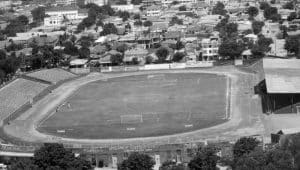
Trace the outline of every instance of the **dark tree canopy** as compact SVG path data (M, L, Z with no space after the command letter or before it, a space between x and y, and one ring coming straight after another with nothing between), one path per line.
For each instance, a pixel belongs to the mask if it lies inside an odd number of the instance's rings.
M45 144L39 149L35 151L33 161L34 165L38 166L39 168L46 169L78 169L87 170L91 169L91 167L90 163L80 158L76 158L72 152L68 150L65 149L62 144L48 143L50 144Z
M291 21L297 18L297 13L295 12L291 12L287 19L289 21Z
M113 23L107 23L109 24L105 24L103 27L103 31L99 34L102 36L104 36L110 34L117 34L118 31L116 27Z
M171 21L169 23L170 26L172 26L176 24L181 25L183 25L183 20L178 18L179 17L176 16L172 17Z
M264 10L270 7L269 3L267 2L261 2L260 5L260 9L263 10Z
M153 167L155 163L154 161L149 155L140 153L133 153L129 155L128 159L123 161L118 167L118 170L152 170Z
M39 22L43 21L43 19L44 19L46 15L45 14L45 8L43 7L38 7L36 8L31 11L32 16L34 21Z
M250 137L245 137L241 138L234 144L233 151L234 158L236 159L244 155L244 154L248 154L253 151L254 151L254 149L258 146L259 142L254 138Z
M179 7L179 11L187 11L187 9L185 5Z
M228 39L224 41L223 41L219 48L219 54L224 57L229 57L230 59L234 59L240 56L245 49L244 44L242 43L240 43L235 40Z
M121 65L119 64L123 63L123 58L124 58L122 54L114 54L113 56L112 54L110 60L113 65Z
M217 2L217 4L213 7L212 14L217 15L224 15L225 16L227 12L225 9L225 7L223 3L221 2Z
M288 170L294 170L295 168L294 164L293 163L293 159L292 154L288 151L277 148L274 149L266 151L259 149L252 151L248 154L245 154L237 159L235 163L235 169L238 170L283 170L281 169Z
M285 49L289 52L294 53L299 59L300 55L300 37L298 36L290 36L286 38L286 40Z
M294 2L292 1L287 2L284 6L283 4L283 7L284 9L288 9L292 10L296 7L294 7Z
M161 63L165 62L167 57L168 57L169 53L169 50L167 48L163 47L159 48L156 52L156 56L158 57L158 62Z
M264 15L265 19L270 20L272 20L274 22L279 21L281 19L281 15L279 14L278 13L278 9L275 7L268 7L270 8L266 8L264 11Z
M180 62L185 56L185 54L181 52L176 52L178 53L175 53L172 59L172 61L176 62Z
M167 161L165 162L161 165L160 170L186 170L185 166L182 164L178 164L175 162L171 161Z
M143 1L141 0L131 0L131 3L135 5L141 5L139 4Z
M143 24L145 27L149 27L153 25L154 24L150 21L148 20L143 23Z
M263 25L264 27L264 22L260 21L253 21L252 23L252 27L253 33L257 35L258 34L261 32Z
M216 168L217 162L219 159L219 157L215 154L217 153L217 149L213 147L200 147L197 152L193 159L188 163L188 168L189 166L190 170L215 170Z
M261 35L260 34L258 41L254 45L251 50L252 54L256 57L264 57L265 53L269 52L272 49L269 47L273 42L274 41L270 38L267 38Z
M250 17L254 18L253 17L257 16L259 12L257 8L253 6L250 6L247 11L247 13Z

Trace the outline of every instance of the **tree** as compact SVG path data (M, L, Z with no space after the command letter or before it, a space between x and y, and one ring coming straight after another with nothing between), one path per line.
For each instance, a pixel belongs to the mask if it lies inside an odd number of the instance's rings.
M146 60L145 63L147 64L151 64L153 61L153 57L149 56L147 56L145 60Z
M298 57L300 57L300 39L299 39L300 37L298 36L290 36L286 38L285 49L289 52L293 53Z
M249 137L243 137L241 138L234 144L233 149L233 154L235 159L237 159L245 154L249 154L252 151L258 146L259 142L259 140L258 142L255 138Z
M144 23L140 20L138 20L134 22L134 25L137 26L142 26L143 24Z
M74 55L72 56L78 55L78 49L71 41L67 41L62 45L66 48L64 48L64 53L70 55Z
M295 12L291 12L287 19L289 21L291 21L297 18L297 13Z
M253 6L250 6L247 11L247 13L250 17L250 18L254 19L253 18L258 15L259 12L257 8Z
M45 7L38 7L34 9L31 11L32 16L34 21L38 22L42 22L46 15L45 14Z
M34 152L34 156L33 160L34 164L40 168L45 169L78 169L87 170L91 169L91 166L89 162L84 160L83 159L79 157L75 157L75 155L70 151L65 149L62 144L50 143L46 143L39 149Z
M251 49L252 54L257 57L263 57L265 54L266 53L270 51L272 49L268 46L273 43L273 40L271 38L267 38L261 35L260 35L257 42L253 46Z
M5 60L6 58L6 52L2 49L0 49L0 60Z
M281 169L288 170L293 170L294 168L294 162L292 154L289 151L280 149L275 149L268 152L267 153L267 164L272 167L273 167L274 170L283 170Z
M185 5L179 7L179 11L187 11L187 9Z
M183 25L183 20L178 18L179 17L176 16L172 17L171 21L169 23L170 26L172 26L176 24L181 25Z
M113 23L107 23L109 24L105 24L103 27L103 31L99 34L102 36L104 36L110 34L117 34L118 31L116 27Z
M158 57L158 62L161 63L165 62L167 57L168 57L169 53L169 50L167 48L163 47L159 48L156 52L156 56Z
M172 59L172 61L176 62L180 62L185 56L185 54L181 52L176 52L178 53L175 53Z
M223 3L221 2L217 2L217 4L213 7L212 14L217 15L221 15L225 16L227 12L225 9L225 7Z
M268 7L270 8L266 8L264 11L264 17L268 20L273 20L275 16L276 17L278 15L278 11L276 7Z
M116 47L116 50L121 53L124 53L128 48L127 44L123 43L125 44L121 44Z
M112 54L110 60L112 64L117 65L121 65L119 64L123 63L123 57L124 59L123 55L119 54L114 54L113 56Z
M88 47L82 46L84 47L82 47L78 50L79 56L79 58L82 59L89 58L90 56L90 51Z
M136 13L138 14L134 14L133 19L138 20L140 20L141 16L140 18L140 14Z
M143 24L145 27L149 27L153 25L154 24L150 21L148 20L143 23Z
M17 20L24 25L28 25L29 23L29 22L28 18L24 15L21 15L17 17Z
M237 33L238 29L238 27L237 23L227 23L225 27L225 32L226 30L227 37L231 37L233 33Z
M130 154L127 160L125 160L120 164L118 166L118 170L152 170L153 167L155 163L154 161L149 155L145 154L138 153L134 152L135 153Z
M144 27L150 27L154 24L150 21L148 20L143 23Z
M131 0L131 3L135 5L140 5L141 2L142 4L142 0Z
M253 21L252 23L252 27L253 33L257 35L258 34L261 32L263 25L264 27L264 22L260 21Z
M216 148L212 147L200 147L197 152L195 156L193 158L188 164L188 166L190 169L191 170L215 170L216 168L217 162L219 158L216 154L217 150Z
M265 152L259 149L254 151L253 151L248 154L245 154L240 157L238 157L235 163L235 169L238 170L262 170L265 168L267 160L267 156L266 156Z
M260 9L262 10L266 10L264 9L270 8L270 6L268 2L261 2L260 5Z
M283 7L284 9L288 9L293 10L294 8L294 2L292 1L287 2L284 6L283 4Z
M24 158L20 159L16 160L18 161L12 161L12 162L8 167L8 169L15 170L38 170L38 166L37 166L34 164L32 159Z
M229 57L230 59L234 59L240 56L244 50L245 48L243 43L240 43L235 40L228 39L224 41L223 41L219 48L219 54L224 57Z
M168 162L164 162L160 168L160 170L184 170L186 169L184 165L182 164L177 164L176 162L170 161L166 161Z

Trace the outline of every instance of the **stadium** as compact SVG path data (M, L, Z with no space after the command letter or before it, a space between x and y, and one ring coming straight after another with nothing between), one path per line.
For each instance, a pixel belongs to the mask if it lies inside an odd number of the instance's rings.
M139 71L126 68L120 72L119 68L110 72L95 72L84 75L79 75L63 69L49 69L37 71L20 76L0 89L1 107L1 133L2 140L1 151L31 153L43 143L63 143L66 148L70 148L81 154L86 153L90 155L105 153L106 155L97 155L107 162L112 162L112 155L118 155L118 159L122 159L124 152L138 151L167 153L172 152L181 156L186 156L186 144L202 144L208 141L213 142L234 141L242 136L259 135L263 137L266 133L262 116L261 100L254 92L254 86L260 82L263 78L257 70L262 69L262 62L246 67L225 66L198 68L173 69L170 65L164 68L144 69ZM169 156L160 154L162 160L167 160Z
M239 107L232 108L233 103L239 102L235 99L238 95L239 100L250 100L252 94L242 92L246 90L253 94L249 81L255 81L253 74L241 71L233 67L217 67L215 68L195 69L153 70L101 73L93 73L81 76L61 69L42 70L24 75L6 86L0 91L3 98L2 107L3 132L10 138L26 142L64 142L68 144L80 144L107 145L122 144L130 142L145 143L155 141L155 143L175 143L187 141L199 141L211 138L236 138L240 135L222 135L227 130L232 130L232 127L241 126L239 121L234 120L241 117L233 112ZM241 83L248 84L245 89L237 90L240 86L235 86ZM16 87L25 91L15 91ZM254 108L247 108L246 111ZM242 108L244 103L241 103Z

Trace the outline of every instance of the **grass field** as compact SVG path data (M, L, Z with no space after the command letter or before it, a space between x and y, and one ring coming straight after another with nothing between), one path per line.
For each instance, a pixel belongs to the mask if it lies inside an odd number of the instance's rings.
M39 131L65 137L102 139L123 138L142 137L166 135L190 131L216 125L225 121L224 119L226 110L226 77L209 74L183 73L169 73L165 74L141 75L108 79L107 81L99 81L87 84L79 89L63 104L59 108L56 113L51 116L42 123L38 129Z

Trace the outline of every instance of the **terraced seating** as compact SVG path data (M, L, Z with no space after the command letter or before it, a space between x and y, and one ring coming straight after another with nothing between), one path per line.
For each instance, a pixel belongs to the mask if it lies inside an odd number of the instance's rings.
M76 77L76 75L62 69L56 68L52 68L54 69L47 69L34 72L27 74L27 76L39 79L50 82L54 84L55 84L60 81L68 79L75 77Z
M49 85L33 81L28 80L21 78L15 80L9 84L0 89L0 119L2 120L6 118L32 99L49 86Z

